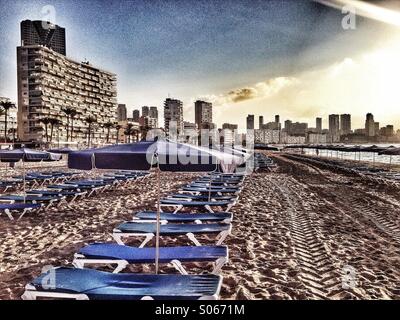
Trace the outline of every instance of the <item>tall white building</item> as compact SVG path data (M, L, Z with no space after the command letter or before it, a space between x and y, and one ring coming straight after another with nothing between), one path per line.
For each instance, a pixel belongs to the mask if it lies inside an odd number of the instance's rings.
M22 46L17 48L18 107L18 136L21 140L43 142L45 135L45 129L41 119L47 117L58 119L61 123L58 132L58 138L62 141L67 141L67 129L71 119L63 112L66 108L73 109L77 113L74 120L73 142L86 142L88 131L88 125L85 120L89 116L96 118L96 127L101 128L106 122L116 122L117 110L116 91L116 75L93 66L86 62L77 62L44 46L38 45ZM103 130L94 130L92 134L92 142L100 143L105 141L107 133ZM113 129L110 134L116 134Z

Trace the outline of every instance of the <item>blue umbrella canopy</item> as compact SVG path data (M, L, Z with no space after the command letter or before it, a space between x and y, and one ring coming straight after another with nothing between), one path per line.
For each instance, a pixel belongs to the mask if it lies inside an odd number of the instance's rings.
M68 154L74 151L74 150L67 147L63 148L61 148L51 149L47 151L51 153L64 154Z
M136 143L110 146L96 149L89 149L70 153L68 161L69 168L84 170L90 170L95 168L102 169L143 170L148 170L158 162L159 167L161 171L184 172L208 172L216 170L219 166L224 171L228 171L244 162L243 158L239 156L217 150L185 144L158 140L160 141L144 141Z
M51 161L57 161L61 159L61 155L44 151L39 151L27 148L20 148L22 149L6 150L0 150L0 158L1 162L17 162L21 160L25 162Z
M378 153L380 155L400 155L400 148L396 148L392 146L390 147L386 148L388 149L383 150Z

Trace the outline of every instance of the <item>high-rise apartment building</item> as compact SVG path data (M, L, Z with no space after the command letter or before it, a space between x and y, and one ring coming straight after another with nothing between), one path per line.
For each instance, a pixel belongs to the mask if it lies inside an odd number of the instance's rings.
M322 118L318 117L316 119L316 131L317 133L321 133L322 131Z
M151 118L155 118L158 119L158 108L154 106L151 106L149 110L149 115Z
M339 115L335 114L331 114L330 116L329 114L329 133L332 138L332 142L336 142L339 138L340 140L340 119Z
M254 128L254 115L248 115L246 119L246 126L247 130L254 130L255 126Z
M287 133L288 134L290 135L291 133L292 121L290 120L286 120L284 123L284 128Z
M142 116L144 117L148 117L149 115L149 110L150 110L148 106L142 106Z
M182 101L175 99L167 98L164 103L164 128L167 134L170 134L170 125L172 121L176 127L178 134L183 131L183 105Z
M373 113L367 113L366 117L365 126L365 135L369 137L375 136L375 125L374 118L372 114Z
M346 135L347 134L351 133L351 115L349 114L341 114L340 117L340 134Z
M264 120L263 116L259 116L259 129L262 129L264 124Z
M379 135L380 125L380 123L378 122L374 122L374 131L375 135Z
M132 116L132 121L135 122L139 122L140 116L140 111L136 109L134 111L133 109Z
M159 127L158 122L158 108L154 106L151 106L149 110L149 117L153 120L151 120L153 127L151 128L157 128Z
M66 45L65 28L56 25L46 21L37 21L25 20L20 23L21 39L21 46L25 46L38 45L45 46L65 56L66 54Z
M330 115L329 116L329 142L339 142L340 140L340 116L337 114L332 114Z
M308 123L293 122L295 123L291 123L290 128L290 134L292 135L299 136L303 136L306 134L308 127Z
M71 109L77 112L73 122L74 130L69 136L70 140L77 142L85 142L88 131L88 125L85 119L89 116L96 117L96 125L100 127L110 121L115 123L117 114L116 89L116 75L93 66L86 62L80 63L68 58L62 54L40 45L17 47L18 110L18 137L24 141L44 141L44 126L41 122L42 117L51 117L62 121L57 134L59 141L67 141L67 124L70 120L68 115L62 110ZM101 130L92 131L94 143L105 141L107 131Z
M195 103L195 122L197 126L198 129L207 128L213 123L212 110L212 103L206 102L205 101L197 100Z
M127 109L125 104L118 104L117 111L117 121L123 121L127 120Z

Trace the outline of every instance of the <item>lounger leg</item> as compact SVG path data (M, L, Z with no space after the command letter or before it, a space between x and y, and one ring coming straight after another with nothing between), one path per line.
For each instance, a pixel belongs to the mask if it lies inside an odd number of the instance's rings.
M145 238L141 244L140 244L139 248L143 248L147 243L153 239L154 235L155 234L150 233L146 234L127 234L116 232L115 231L112 235L112 236L117 243L121 245L125 245L125 244L122 240L123 237L126 236L145 236Z
M188 273L181 263L180 261L175 259L176 260L172 260L171 263L175 268L176 269L183 275L188 275Z
M175 214L179 212L183 207L183 205L179 205L175 208L177 209L173 212Z
M126 268L129 264L126 260L112 260L92 259L85 259L81 258L82 256L78 254L76 254L74 259L72 263L74 267L81 269L85 268L85 264L109 264L116 265L115 270L114 268L113 273L118 273Z
M224 230L226 231L222 231L219 235L219 239L216 244L217 245L221 245L229 234L230 234L230 231L228 230Z
M194 235L193 233L187 233L186 236L197 246L202 246L201 244Z
M139 247L139 248L143 248L149 241L151 241L154 236L154 234L147 234L146 237L142 243Z
M28 209L24 209L24 211L22 212L17 220L18 221L24 216L27 211L30 211Z
M6 208L5 213L8 217L9 219L13 221L14 219L14 217L13 217L11 212L8 208L7 210Z
M208 205L203 206L206 207L204 208L210 212L210 213L214 213L214 210L213 212L212 208Z
M214 274L219 275L224 264L228 262L228 258L224 257L222 257L218 259L217 260L215 263L214 268L212 272L212 274Z
M122 234L114 233L113 232L112 236L116 242L120 245L124 245L124 242L122 240Z
M234 202L228 205L226 211L227 212L229 212L232 207L236 204L236 201L234 201Z

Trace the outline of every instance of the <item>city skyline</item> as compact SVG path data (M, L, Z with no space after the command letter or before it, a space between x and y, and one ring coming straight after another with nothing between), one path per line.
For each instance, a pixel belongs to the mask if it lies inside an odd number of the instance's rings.
M127 104L128 114L144 105L154 105L161 109L166 96L183 101L184 120L194 121L194 102L199 99L212 102L215 122L220 127L224 122L237 123L242 130L246 127L245 119L247 114L263 114L265 119L279 113L285 119L295 118L302 122L311 122L315 116L323 117L323 126L327 127L327 116L332 113L352 113L356 115L352 120L355 126L362 127L364 113L371 112L383 122L392 122L396 127L400 127L400 113L397 109L400 97L396 89L396 78L400 71L400 65L397 59L400 48L397 44L399 29L388 24L357 16L357 29L345 30L340 26L343 15L340 11L312 1L288 2L284 7L277 4L281 1L238 3L227 6L228 2L208 3L196 7L184 3L180 9L168 2L151 2L140 1L133 3L116 2L105 6L97 1L89 1L83 4L71 1L62 3L55 2L56 23L67 29L67 51L72 58L82 61L87 57L94 66L99 65L118 75L118 103ZM15 48L19 43L19 23L27 19L43 19L47 15L41 11L50 2L39 1L33 3L26 1L15 2L0 0L4 9L0 23L3 30L0 41L5 44L1 49L0 71L2 78L0 85L0 95L10 97L13 101L17 101ZM83 13L92 13L96 11L97 24L82 18ZM120 15L122 22L115 23L111 13ZM303 21L301 14L308 14L316 19ZM125 13L131 7L139 16L131 16ZM226 13L221 17L214 17L218 9ZM310 22L317 31L304 32L310 27ZM211 31L216 27L220 32L215 36ZM259 36L249 38L249 31ZM234 20L228 13L236 13ZM241 13L243 18L237 19L237 13ZM230 116L225 120L228 109Z

